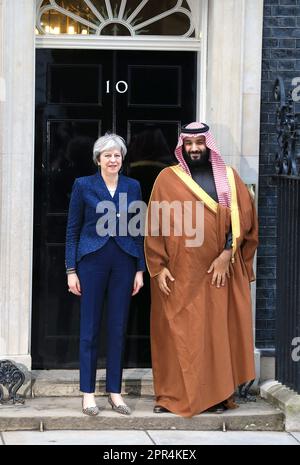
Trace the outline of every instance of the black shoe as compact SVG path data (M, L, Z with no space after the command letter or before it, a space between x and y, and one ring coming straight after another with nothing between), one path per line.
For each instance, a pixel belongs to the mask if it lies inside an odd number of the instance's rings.
M227 409L223 402L221 402L209 408L202 413L222 413Z
M172 413L169 410L164 407L163 407L159 405L155 405L153 409L153 412L156 413Z

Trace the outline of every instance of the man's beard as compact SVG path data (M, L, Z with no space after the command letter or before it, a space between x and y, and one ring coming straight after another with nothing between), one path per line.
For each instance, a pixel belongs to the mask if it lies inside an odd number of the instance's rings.
M184 159L189 167L192 168L200 167L206 165L209 161L210 149L208 148L201 152L199 150L200 157L199 159L192 159L190 155L191 154L188 154L184 148L183 146L182 148L182 152Z

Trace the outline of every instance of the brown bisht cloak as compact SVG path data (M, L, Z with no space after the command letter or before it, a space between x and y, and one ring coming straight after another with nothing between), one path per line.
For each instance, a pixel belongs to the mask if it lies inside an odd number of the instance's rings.
M250 284L255 279L252 267L253 259L258 242L258 229L256 213L253 201L248 190L236 172L232 170L232 178L235 183L239 222L239 235L234 256L234 262L230 264L231 276L224 287L217 288L211 284L212 274L206 273L212 262L223 250L232 218L230 209L217 203L203 191L191 177L185 174L182 180L176 173L171 166L161 172L155 182L148 207L147 230L149 234L151 227L151 201L192 201L192 214L195 215L196 200L202 199L204 203L204 240L202 246L194 247L186 247L185 240L191 238L184 235L180 237L174 235L174 223L171 222L171 233L169 237L145 235L145 251L147 264L151 278L151 347L153 374L156 403L181 416L191 417L230 397L238 385L255 378L254 354ZM166 266L176 280L172 282L168 281L171 292L168 297L160 291L155 276Z

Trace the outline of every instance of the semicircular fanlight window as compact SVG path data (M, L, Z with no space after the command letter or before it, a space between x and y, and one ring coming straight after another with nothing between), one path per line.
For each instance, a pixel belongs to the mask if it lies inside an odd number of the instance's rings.
M100 36L113 35L117 36L158 35L178 36L195 38L195 28L192 11L187 0L67 0L38 0L37 7L36 34L67 34L96 35Z

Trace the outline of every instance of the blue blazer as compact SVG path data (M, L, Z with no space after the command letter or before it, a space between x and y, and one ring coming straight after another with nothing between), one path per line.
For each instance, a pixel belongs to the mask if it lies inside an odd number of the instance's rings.
M137 258L137 271L146 271L143 244L143 239L142 235L135 237L129 234L125 235L119 235L119 221L120 215L125 213L124 208L127 210L127 227L129 221L134 214L128 213L128 204L137 200L141 200L141 191L139 181L119 174L119 176L117 188L112 198L101 175L98 171L96 174L75 179L70 200L67 226L66 237L66 268L76 268L76 263L85 255L95 251L103 247L112 235L121 248L126 253ZM107 218L107 209L102 213L97 213L96 208L100 201L108 201L113 202L115 209L116 230L111 233L104 236L97 233L96 226L99 219L106 214ZM127 205L123 200L119 206L119 194L127 193Z

